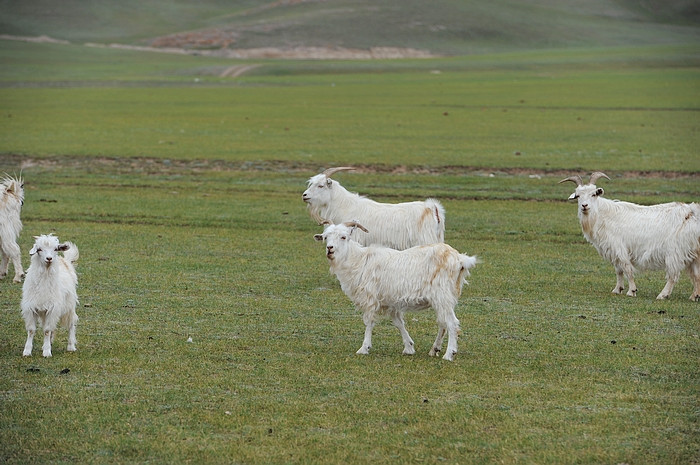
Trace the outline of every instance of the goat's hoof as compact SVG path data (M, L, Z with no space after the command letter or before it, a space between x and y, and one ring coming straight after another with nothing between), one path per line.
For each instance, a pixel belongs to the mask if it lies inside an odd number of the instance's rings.
M455 356L456 352L446 352L444 356L443 355L443 359L449 361L453 361L454 357L454 354Z
M356 354L361 355L368 355L369 353L369 348L363 348L365 347L361 348L356 352Z
M441 350L434 347L429 351L429 356L434 357L438 355L441 351Z
M636 297L637 290L630 290L627 292L627 296L632 297Z
M695 294L690 297L690 300L694 302L700 302L700 294Z
M31 357L32 353L31 355L31 352L23 352L23 356L26 357Z
M414 355L415 353L415 349L413 348L409 348L411 349L404 349L403 351L403 355Z
M659 294L656 299L657 300L665 300L669 298L671 296L669 295Z
M614 287L612 291L613 294L621 294L624 289L624 287Z
M68 351L66 352L76 352L77 350L78 349L74 346L68 346L66 350Z

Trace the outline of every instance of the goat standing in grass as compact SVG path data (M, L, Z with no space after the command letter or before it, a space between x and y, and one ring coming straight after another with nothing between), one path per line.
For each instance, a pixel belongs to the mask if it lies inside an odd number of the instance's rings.
M12 261L15 273L13 282L17 283L21 282L24 273L21 262L21 251L17 243L18 238L22 229L20 214L24 199L24 191L22 178L13 178L9 176L5 176L0 182L0 256L2 256L0 263L0 278L4 278L8 274L10 260Z
M585 238L594 246L601 256L613 264L617 277L617 282L612 292L619 295L624 289L624 277L629 282L628 296L636 296L637 289L634 279L635 269L646 270L666 270L667 283L656 299L665 299L669 297L684 268L689 272L695 288L689 299L695 301L700 300L700 205L694 203L688 204L677 202L646 206L603 198L604 191L594 184L601 178L610 179L604 173L596 172L591 175L589 184L584 184L580 176L572 176L559 182L571 181L577 184L576 190L568 199L578 201L578 215Z
M381 315L388 315L400 332L404 343L404 354L411 355L415 353L414 343L405 327L404 312L422 310L432 307L436 313L439 333L428 355L435 356L441 351L444 335L448 333L448 346L443 358L452 361L457 351L457 342L459 323L454 311L470 268L476 265L477 258L461 254L447 244L442 243L415 247L400 251L380 246L363 247L352 238L357 228L367 232L363 226L353 221L341 224L327 226L323 233L314 236L316 241L326 241L326 255L330 265L330 270L338 279L344 292L363 314L363 320L366 326L364 340L357 354L368 354L371 347L372 329Z
M76 325L78 321L76 310L78 299L76 291L77 275L73 264L79 257L78 248L71 242L59 243L58 238L52 235L35 236L35 243L30 252L31 260L24 283L21 305L22 314L27 332L27 338L23 354L25 356L31 356L34 337L39 321L44 330L43 349L43 357L52 357L51 346L59 322L68 329L68 339L67 352L76 351ZM63 251L63 256L58 254Z
M301 198L306 204L311 217L321 224L325 221L339 223L352 219L363 224L371 232L356 240L363 245L377 244L401 250L420 245L444 242L445 226L445 211L442 205L435 199L394 204L380 203L348 191L336 180L331 179L332 175L340 171L354 170L350 167L338 167L329 169L309 179L307 188Z

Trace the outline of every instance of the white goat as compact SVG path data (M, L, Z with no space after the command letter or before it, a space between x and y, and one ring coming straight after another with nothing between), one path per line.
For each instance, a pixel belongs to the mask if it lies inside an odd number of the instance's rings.
M363 320L366 326L363 344L357 354L368 354L371 347L372 330L377 320L382 314L390 317L402 336L404 347L403 354L415 354L414 343L405 327L404 312L422 310L432 307L437 314L438 334L428 355L435 356L441 351L444 335L448 334L448 347L443 358L452 361L457 351L457 342L459 323L454 311L470 268L477 263L476 257L461 254L445 243L418 246L401 251L376 245L364 247L354 240L353 235L357 228L367 232L363 226L355 222L348 222L341 224L327 226L323 233L314 236L316 241L326 241L326 253L330 266L330 270L338 279L344 292L363 314Z
M667 283L656 299L665 299L669 297L682 271L687 268L695 287L690 299L694 301L700 300L700 205L695 203L687 204L679 202L645 206L627 202L613 201L602 197L603 189L595 186L595 182L602 177L609 179L604 173L596 172L591 175L589 184L584 184L580 176L572 176L559 182L571 181L577 184L576 190L568 199L578 199L578 213L584 236L597 250L601 256L613 263L618 280L612 293L619 294L624 290L624 277L629 283L628 296L636 296L637 288L634 281L635 268L642 270L666 270Z
M331 168L309 179L307 188L302 196L312 218L320 223L327 221L334 223L353 220L364 224L371 232L357 241L364 245L376 244L401 250L418 245L438 243L444 242L445 224L445 209L436 199L395 204L380 203L350 192L330 177L337 172L355 169L350 167Z
M19 236L22 229L20 214L24 199L23 181L21 177L15 178L6 175L0 182L0 255L2 258L0 261L0 279L5 277L8 272L10 259L12 261L15 273L13 282L17 283L21 282L24 273L21 262L21 252L17 242Z
M73 262L77 261L79 255L78 248L71 242L59 243L58 238L52 235L35 236L36 240L30 252L31 262L23 287L21 306L22 314L27 332L27 338L23 354L30 357L33 346L33 340L37 326L37 322L41 322L44 332L43 357L52 357L51 346L59 322L69 330L67 351L76 351L76 325L79 320L75 310L79 300L76 291L77 277ZM63 257L59 255L58 251L64 251Z

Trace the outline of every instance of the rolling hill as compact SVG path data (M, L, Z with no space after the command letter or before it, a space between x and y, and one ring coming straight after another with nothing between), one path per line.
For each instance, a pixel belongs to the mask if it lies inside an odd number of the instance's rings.
M271 47L287 50L303 47L368 50L377 47L420 50L435 55L460 55L509 50L576 47L597 47L689 43L700 44L700 4L692 0L650 0L642 2L629 0L488 0L383 0L291 0L269 1L243 0L233 2L222 0L187 1L183 0L123 1L97 0L86 2L78 0L0 0L0 34L27 36L45 35L74 43L95 42L206 50L256 49Z

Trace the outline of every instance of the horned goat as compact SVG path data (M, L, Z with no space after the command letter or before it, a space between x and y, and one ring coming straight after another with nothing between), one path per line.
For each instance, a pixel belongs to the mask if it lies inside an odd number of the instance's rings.
M452 361L457 351L457 342L459 323L454 311L470 269L476 265L477 258L461 254L448 245L443 243L413 247L402 251L375 245L364 247L354 239L355 230L369 231L357 222L346 223L327 226L323 233L314 236L316 241L326 241L326 255L330 265L330 270L338 279L343 291L363 314L365 329L364 340L357 354L368 354L371 347L372 330L378 318L383 315L389 316L400 332L404 346L403 354L411 355L415 353L414 343L405 327L404 312L422 310L432 307L436 313L439 333L428 355L435 356L441 351L444 337L448 333L448 346L443 358Z
M17 242L19 236L22 229L22 225L20 214L24 199L24 190L22 177L14 178L6 175L0 182L0 255L2 258L0 261L0 279L5 277L8 273L10 260L12 261L15 273L13 282L17 283L21 282L24 275L21 259L21 252Z
M27 338L23 355L31 356L34 336L39 321L44 331L43 348L43 357L52 357L51 346L59 322L68 329L68 340L67 351L76 351L76 325L78 321L76 310L78 299L76 291L77 279L74 263L79 257L78 248L71 242L59 243L58 238L52 235L35 236L36 240L30 252L31 260L23 286L21 309L27 332ZM62 250L63 256L59 255Z
M439 201L430 198L426 200L394 204L380 203L348 191L338 181L331 179L332 175L340 171L353 170L353 167L338 167L329 169L309 179L307 188L302 196L312 218L321 224L324 220L335 224L350 220L359 221L371 231L357 241L363 245L377 244L401 250L418 245L438 243L444 242L445 226L445 210Z
M667 283L656 299L665 299L669 297L682 271L687 268L693 282L694 289L690 299L694 301L700 300L700 205L694 203L688 204L676 202L647 206L626 202L610 200L602 197L604 190L594 184L601 178L611 179L602 172L593 172L588 184L584 184L580 176L572 176L563 180L576 183L577 187L569 199L578 201L578 215L584 236L597 250L602 257L610 261L615 268L617 280L613 293L620 294L624 289L624 277L628 282L627 296L636 296L637 287L634 281L634 270L666 270Z

